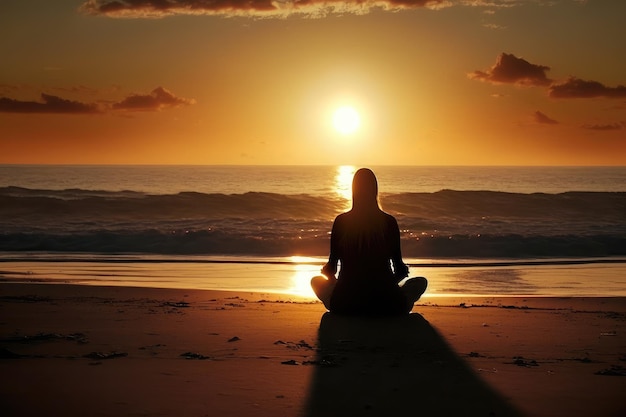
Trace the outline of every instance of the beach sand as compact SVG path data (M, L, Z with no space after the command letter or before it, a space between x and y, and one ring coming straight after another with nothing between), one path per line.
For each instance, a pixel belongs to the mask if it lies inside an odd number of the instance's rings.
M0 283L0 415L7 416L383 416L406 415L447 416L626 416L626 298L424 297L407 317L391 319L361 319L326 315L321 303L284 295L260 293L89 286Z

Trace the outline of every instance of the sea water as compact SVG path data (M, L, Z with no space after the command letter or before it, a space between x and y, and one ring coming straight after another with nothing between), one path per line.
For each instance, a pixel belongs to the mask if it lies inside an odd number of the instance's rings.
M346 197L353 174L358 167L352 166L196 166L102 165L98 166L82 165L0 165L0 187L14 186L27 188L57 190L72 189L112 191L131 190L151 194L174 194L187 191L206 193L241 194L249 191L285 194L308 194L328 197L336 193ZM519 193L556 193L572 191L626 192L626 166L601 167L449 166L373 166L378 179L380 191L384 193L425 192L429 193L447 189L456 190L483 190Z
M329 234L335 215L350 208L350 183L357 166L32 166L0 165L0 274L5 278L102 284L269 291L308 294L309 277L317 273L327 254ZM381 206L399 220L404 255L415 273L430 278L429 294L626 295L626 283L623 260L626 256L626 167L394 167L372 167L378 176Z

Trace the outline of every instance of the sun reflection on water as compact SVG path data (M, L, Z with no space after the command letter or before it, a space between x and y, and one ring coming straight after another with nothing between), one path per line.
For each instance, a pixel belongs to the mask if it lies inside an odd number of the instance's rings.
M356 167L349 165L343 165L337 167L335 178L335 191L338 196L346 200L346 209L349 209L351 205L352 192L352 188L351 186L353 177L356 170Z
M291 278L291 287L287 290L288 293L304 297L315 298L316 297L310 285L310 282L313 277L320 274L320 270L319 259L299 256L291 256L290 259L294 264L293 271Z
M287 292L298 296L316 298L314 293L310 286L310 282L313 277L321 274L320 270L322 262L317 258L298 256L291 256L289 260L293 263L290 287ZM334 181L334 193L342 200L344 200L344 206L341 211L350 210L352 202L352 180L357 167L350 165L337 166Z

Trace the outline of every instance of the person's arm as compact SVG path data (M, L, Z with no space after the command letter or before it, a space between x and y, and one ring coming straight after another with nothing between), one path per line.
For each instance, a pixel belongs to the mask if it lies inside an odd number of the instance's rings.
M333 224L331 233L330 246L330 251L329 258L328 262L324 265L321 271L323 275L324 275L330 280L336 279L337 267L338 262L339 258L338 251L338 238L339 234L337 228L338 230L338 218L336 218Z
M391 258L393 266L394 273L394 277L397 283L398 283L409 275L409 271L408 266L404 263L402 258L401 247L400 234L399 227L395 218L391 217L390 225L391 251Z

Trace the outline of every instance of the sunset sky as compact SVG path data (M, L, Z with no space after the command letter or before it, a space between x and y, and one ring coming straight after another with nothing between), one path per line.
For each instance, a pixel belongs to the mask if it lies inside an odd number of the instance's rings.
M280 164L461 165L626 165L626 1L616 0L380 0L275 0L1 0L0 5L0 163L107 164ZM361 123L353 133L341 133L333 124L333 112L343 106L357 111Z

